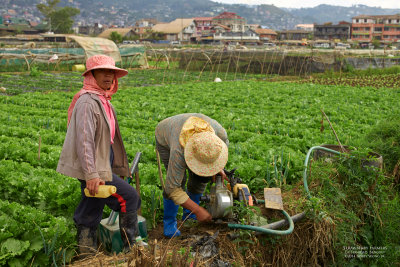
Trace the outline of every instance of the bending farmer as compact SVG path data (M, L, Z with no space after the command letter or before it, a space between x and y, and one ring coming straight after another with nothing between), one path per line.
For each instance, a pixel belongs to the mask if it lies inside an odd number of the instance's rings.
M187 113L173 116L163 120L157 125L155 133L156 141L156 148L167 171L166 183L163 194L164 198L164 235L168 237L179 236L180 232L177 228L177 223L176 216L180 205L184 208L183 213L183 220L192 212L194 212L189 216L202 222L212 220L211 215L203 208L199 206L200 198L207 184L213 176L219 173L226 180L226 176L223 170L228 160L228 140L226 131L218 122L202 114L196 113ZM186 175L186 169L188 169L189 176L187 186L187 190L185 193Z
M119 176L129 177L128 161L114 109L110 102L111 96L118 91L118 78L125 76L128 72L115 66L114 60L110 57L102 55L95 55L86 60L86 70L83 74L84 78L83 87L74 97L68 111L68 126L65 140L58 164L57 171L65 175L79 179L81 186L81 200L74 214L74 219L77 229L80 254L94 253L97 249L97 239L96 230L102 218L103 209L106 204L113 210L119 212L119 224L125 251L135 243L137 232L137 211L140 207L141 201L135 189ZM116 193L107 198L86 197L84 193L86 187L92 196L98 192L99 185L114 185L117 189Z

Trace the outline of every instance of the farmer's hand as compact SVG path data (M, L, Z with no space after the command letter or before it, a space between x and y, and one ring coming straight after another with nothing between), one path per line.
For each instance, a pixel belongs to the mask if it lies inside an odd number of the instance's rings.
M198 221L201 222L207 222L212 220L212 217L210 213L202 207L198 205L193 201L189 198L182 204L182 207L187 209L193 212L196 216Z
M217 174L220 174L222 177L224 182L225 179L228 183L229 181L229 180L224 171L224 169L223 169Z
M199 207L195 212L194 212L196 216L198 221L201 222L208 222L212 220L212 216L211 215L207 210L200 206Z
M104 181L99 178L94 178L87 181L86 182L86 187L89 191L90 195L94 196L98 191L99 185L105 185L105 181Z
M217 174L212 177L212 182L215 183L216 181L216 175L220 175L222 178L222 183L225 187L224 179L225 180L229 183L229 180L224 171L224 169L220 170Z

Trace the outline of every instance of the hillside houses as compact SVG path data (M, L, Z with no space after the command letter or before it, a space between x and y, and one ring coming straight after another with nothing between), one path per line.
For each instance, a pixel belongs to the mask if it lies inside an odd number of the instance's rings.
M136 22L135 26L124 28L110 28L98 35L99 37L110 38L111 33L115 31L122 35L123 38L129 39L152 40L161 43L223 43L227 44L232 43L239 43L243 44L250 43L259 43L266 41L275 40L277 35L275 31L267 29L262 29L259 25L246 23L246 19L232 12L224 12L214 17L179 18L169 22L159 22L152 20ZM157 35L157 40L151 38Z
M195 41L196 35L196 27L193 18L189 19L180 18L168 23L160 23L153 26L152 29L153 32L161 32L164 36L164 40L173 41L182 41L186 42Z
M122 36L124 38L131 38L135 36L136 34L132 28L110 28L105 30L98 35L98 37L110 39L112 32L116 32Z
M273 42L284 44L307 45L318 42L325 42L332 46L338 43L348 42L357 46L367 47L372 43L383 45L400 46L400 15L383 15L379 16L361 15L352 18L351 22L342 21L335 25L329 22L321 24L297 24L295 29L289 29L277 31L265 28L257 24L247 24L247 19L233 12L223 12L211 17L178 18L168 22L160 22L153 18L143 19L137 21L133 24L121 28L114 25L102 25L96 22L93 26L85 25L75 26L75 33L83 35L96 36L111 39L111 32L117 32L128 44L130 40L147 41L157 43L182 44L194 43L201 44L263 44ZM33 23L13 17L9 14L0 17L0 36L23 34L39 34L49 31L49 26L45 23Z
M155 25L152 29L153 32L160 32L164 34L164 40L186 42L209 43L225 43L227 44L232 42L243 43L256 43L260 42L260 35L255 31L261 27L259 25L247 24L245 18L241 17L235 13L229 12L224 12L214 17L197 17L190 19L178 19L169 23L160 23ZM270 35L270 39L275 39Z

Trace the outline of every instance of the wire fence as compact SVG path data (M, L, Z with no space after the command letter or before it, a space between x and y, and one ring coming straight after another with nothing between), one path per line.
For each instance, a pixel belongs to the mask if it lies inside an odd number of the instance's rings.
M72 71L74 65L85 63L85 51L81 48L40 48L36 49L34 48L22 49L15 48L11 49L0 49L0 68L2 72L19 71L29 71L34 66L42 70L53 71ZM134 47L126 47L120 48L120 52L122 61L117 63L120 67L133 68L146 65L145 56L145 47L139 46Z
M122 60L117 65L124 68L147 69L155 69L162 72L162 79L158 73L160 83L193 80L200 80L221 77L219 78L233 80L257 77L285 76L304 77L314 73L320 73L330 71L343 71L349 68L357 69L378 68L386 68L400 64L400 50L366 50L322 49L303 48L295 49L283 47L248 49L244 47L234 48L230 47L186 48L156 48L148 45L146 46L125 46L120 48ZM55 71L72 71L74 65L84 64L85 58L83 49L77 48L65 48L63 49L0 49L0 65L2 71L29 71L32 66L36 66L44 70ZM54 55L58 56L54 60Z

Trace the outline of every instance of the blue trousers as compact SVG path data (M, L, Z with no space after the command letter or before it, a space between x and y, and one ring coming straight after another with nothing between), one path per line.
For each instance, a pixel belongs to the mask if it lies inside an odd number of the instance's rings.
M135 188L133 187L117 175L113 174L112 181L106 183L106 185L114 185L117 189L117 193L107 198L86 197L84 190L86 187L86 181L80 180L81 184L81 200L74 213L74 221L76 225L81 225L92 228L98 226L102 218L103 210L106 204L111 209L117 212L125 212L127 213L136 211L140 208L141 200ZM113 154L111 149L110 161L113 162Z

